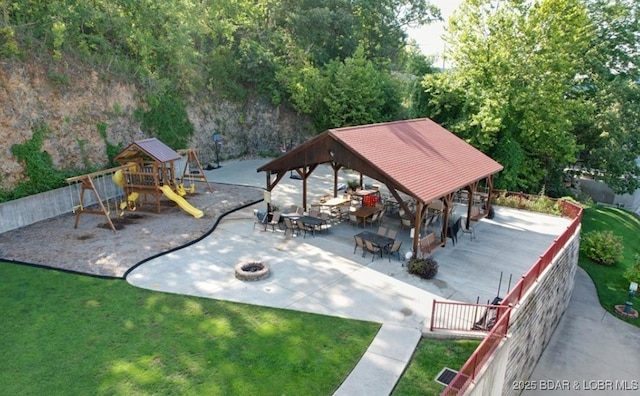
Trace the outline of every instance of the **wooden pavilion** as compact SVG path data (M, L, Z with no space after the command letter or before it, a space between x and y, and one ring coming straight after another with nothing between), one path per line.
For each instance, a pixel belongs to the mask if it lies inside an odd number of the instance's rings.
M338 192L338 173L341 168L353 169L385 185L407 214L412 213L400 197L401 192L413 198L417 204L414 219L415 229L412 249L415 256L418 250L420 230L428 203L441 199L445 206L442 244L446 244L446 236L449 210L452 205L454 193L465 189L469 195L469 203L473 202L479 183L486 182L487 191L485 215L489 213L494 174L504 169L501 165L449 131L427 118L395 122L331 129L296 147L284 155L258 168L257 172L266 172L266 189L270 192L288 172L296 170L303 182L303 207L307 208L307 179L319 164L330 164L334 172L334 198ZM467 227L471 214L472 204L468 204Z

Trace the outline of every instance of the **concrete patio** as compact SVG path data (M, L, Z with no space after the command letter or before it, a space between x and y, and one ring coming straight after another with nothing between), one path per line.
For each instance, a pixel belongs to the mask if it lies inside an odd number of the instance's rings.
M266 204L262 202L227 215L218 225L213 233L196 244L149 261L134 269L126 278L131 284L148 289L335 316L383 323L382 329L357 366L335 394L389 394L407 365L422 333L428 331L433 299L484 303L508 292L510 278L512 287L569 224L568 219L497 207L494 219L484 219L475 225L476 238L472 242L468 234L460 234L455 247L448 239L447 246L436 251L433 255L440 265L436 279L424 280L407 273L404 262L396 257L371 260L371 256L362 257L360 251L354 254L354 235L362 230L345 223L332 224L329 230L315 236L286 236L283 230L265 231L258 225L254 227L253 209L265 210ZM264 175L254 170L267 160L248 160L228 163L221 168L207 172L207 178L212 182L264 186ZM271 194L272 201L281 207L301 203L302 180L285 178ZM244 282L235 278L234 268L239 262L260 261L270 264L271 276L256 282ZM329 168L321 166L309 181L309 203L332 190L333 178ZM398 238L403 241L404 253L410 249L409 230L399 231L400 220L389 216L382 222L385 227L399 229ZM341 182L345 182L349 175L341 175Z

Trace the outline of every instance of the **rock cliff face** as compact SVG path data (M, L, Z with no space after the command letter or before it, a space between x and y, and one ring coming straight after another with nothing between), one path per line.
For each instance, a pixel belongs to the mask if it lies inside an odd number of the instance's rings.
M136 85L123 81L106 78L89 69L76 66L61 66L52 72L43 66L26 62L0 62L0 164L0 188L9 190L25 177L23 165L12 155L11 147L16 144L22 144L32 138L34 128L45 126L49 128L42 149L49 153L57 169L84 169L88 165L100 166L107 164L106 143L97 125L106 124L106 139L110 144L126 146L132 142L149 136L133 118L134 110L144 107L142 91ZM202 164L215 160L213 134L219 134L222 139L219 149L220 159L277 152L280 147L300 143L315 132L308 119L297 115L283 105L276 107L256 96L241 104L220 100L210 93L204 93L194 98L187 111L195 130L189 146L199 149Z

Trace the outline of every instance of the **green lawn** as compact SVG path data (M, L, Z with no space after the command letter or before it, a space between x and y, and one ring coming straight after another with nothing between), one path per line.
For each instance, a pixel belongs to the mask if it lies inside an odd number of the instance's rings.
M594 263L581 252L579 260L579 264L591 277L595 284L600 302L607 311L614 313L614 305L623 305L628 298L629 281L625 279L623 275L627 267L632 264L634 255L640 253L640 219L635 215L623 210L607 207L595 207L584 210L582 225L582 233L609 230L623 239L623 259L612 266L605 266ZM640 327L640 319L627 319L617 315L624 320ZM636 295L633 301L635 309L640 309L640 296Z
M475 350L480 343L480 340L443 340L423 338L418 347L409 366L394 390L393 395L396 396L413 395L418 396L439 395L445 387L434 380L438 374L444 367L448 367L456 371L460 369Z
M130 395L169 394L194 395L329 395L339 386L359 360L379 329L379 324L155 292L132 287L122 280L107 280L0 262L0 304L2 311L0 326L0 393L8 395Z

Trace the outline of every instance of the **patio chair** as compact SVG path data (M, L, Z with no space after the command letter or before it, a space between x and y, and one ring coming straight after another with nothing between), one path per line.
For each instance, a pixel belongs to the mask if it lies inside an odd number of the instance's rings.
M255 229L256 224L260 224L263 228L263 231L266 231L268 217L266 212L261 211L257 209L254 209L253 211L256 218L253 225L253 229Z
M374 260L376 255L379 254L382 259L382 249L378 246L373 245L373 243L367 240L366 239L365 244L366 250L372 253L372 261Z
M374 224L378 224L378 220L379 214L381 212L375 212L371 217L366 219L365 221L366 223L371 225L372 227Z
M381 225L383 221L385 212L384 207L379 213L377 221L378 225Z
M349 221L352 225L357 227L359 224L359 219L355 215L350 213L349 216Z
M386 234L386 236L390 238L395 240L397 236L397 231L393 229L389 229Z
M387 228L383 227L379 227L377 233L378 235L385 236L387 232Z
M401 218L401 228L402 230L406 229L410 229L413 228L413 224L410 218Z
M466 217L462 222L461 220L460 229L463 233L464 234L468 234L470 235L470 239L472 242L475 238L475 231L474 227L470 225L467 229L466 224Z
M315 229L312 225L308 225L304 224L302 220L297 220L296 223L297 227L299 231L304 233L302 237L306 239L306 238L307 233L310 232L314 237L315 235Z
M361 237L360 237L356 235L354 237L355 242L354 251L354 255L356 252L358 247L362 249L362 257L364 257L366 252L365 244Z
M331 217L329 213L322 212L319 216L320 219L324 220L324 223L316 227L316 230L319 231L325 230L327 231L329 230Z
M275 232L275 230L276 226L280 226L279 225L281 214L282 213L278 211L273 213L272 220L267 223L267 226L271 226L272 227L272 231Z
M286 217L284 218L285 230L285 237L288 231L290 231L291 232L291 236L295 236L297 233L297 229L293 222L290 218Z
M398 257L398 260L401 260L400 253L400 249L402 245L402 242L400 241L396 241L387 252L389 260L390 263L390 258L392 254L396 253Z

